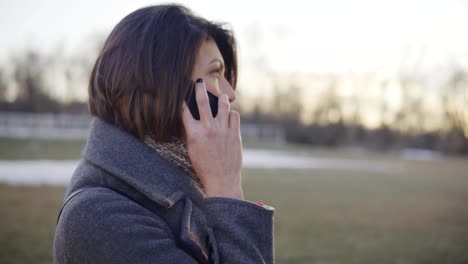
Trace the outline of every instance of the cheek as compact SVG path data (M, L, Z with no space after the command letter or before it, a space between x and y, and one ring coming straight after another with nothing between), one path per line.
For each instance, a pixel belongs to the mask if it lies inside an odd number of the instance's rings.
M202 78L205 83L207 90L215 95L219 93L219 84L216 78L213 77L210 73L206 73L204 74L199 71L196 68L192 76L192 81L195 82L198 78Z
M215 95L216 95L220 94L220 88L219 83L217 79L218 78L212 78L214 77L206 76L208 77L204 78L205 84L208 91Z

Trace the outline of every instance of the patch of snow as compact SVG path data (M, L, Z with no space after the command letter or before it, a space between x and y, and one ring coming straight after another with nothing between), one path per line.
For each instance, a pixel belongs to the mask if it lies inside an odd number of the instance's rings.
M13 185L53 185L64 186L68 185L70 179L79 162L80 161L63 161L41 160L36 161L0 161L0 182L7 183Z
M408 160L412 160L429 161L439 160L442 158L442 154L440 152L426 149L409 148L405 148L407 149L402 150L401 155L404 159Z
M245 168L285 169L318 169L348 171L374 172L379 173L397 173L403 170L402 165L388 162L361 160L322 158L316 158L305 154L280 151L257 149L244 149L243 158ZM31 161L0 161L0 181L12 185L53 185L66 186L79 162L80 161L63 161L43 160Z
M277 169L281 168L288 169L320 169L337 170L352 171L375 172L379 173L392 172L400 172L404 169L401 164L379 161L345 159L329 158L318 158L303 154L292 153L283 151L277 151L258 149L249 149L244 151L244 167L249 168L258 168Z

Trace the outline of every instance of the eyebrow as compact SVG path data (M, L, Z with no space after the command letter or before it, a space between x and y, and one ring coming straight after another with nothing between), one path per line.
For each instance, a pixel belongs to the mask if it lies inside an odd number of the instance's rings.
M220 59L216 58L215 58L208 63L211 64L212 64L216 62L220 63L222 69L223 67L224 69L224 64Z

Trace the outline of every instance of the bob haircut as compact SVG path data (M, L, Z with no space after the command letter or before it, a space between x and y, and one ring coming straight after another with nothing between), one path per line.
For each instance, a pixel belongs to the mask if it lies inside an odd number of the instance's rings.
M98 117L115 126L132 134L141 140L148 135L157 142L168 142L174 137L184 137L184 131L181 118L183 99L192 91L192 75L197 55L203 41L210 39L215 41L225 62L225 78L235 90L237 78L237 58L235 41L232 31L223 28L222 24L214 23L194 15L190 10L182 6L171 4L145 7L137 10L128 15L117 24L108 37L96 61L91 73L89 84L89 110L92 115Z

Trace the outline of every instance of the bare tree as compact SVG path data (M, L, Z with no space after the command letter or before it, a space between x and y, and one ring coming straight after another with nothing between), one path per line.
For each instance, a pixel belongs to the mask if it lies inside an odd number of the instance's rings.
M74 100L86 93L83 89L86 91L90 74L93 66L100 51L104 45L105 39L106 36L101 33L97 32L88 36L78 50L68 58L64 59L63 73L65 78L68 94L70 94L70 99Z
M315 123L320 124L326 125L336 123L343 123L343 115L341 101L337 93L337 82L333 79L330 83L328 87L320 97L313 113L313 118Z
M387 79L380 84L380 101L381 99L380 106L380 111L381 127L387 127L389 122L388 123L387 117L389 113L388 101L387 94L389 86L389 82Z
M290 83L286 89L281 89L278 84L274 86L273 93L273 97L272 104L273 111L272 115L282 123L285 125L296 124L300 123L303 111L302 96L302 88L294 83Z
M422 94L422 90L417 87L424 84L414 80L409 79L400 80L402 106L395 116L394 124L392 124L402 132L406 134L413 135L424 133L426 125L427 119L427 115L424 108L424 94Z
M444 114L446 121L447 134L445 146L449 152L464 153L468 152L468 144L467 140L468 130L468 114L467 110L468 104L468 74L460 69L456 69L453 73L442 93L442 103L444 110Z
M52 100L46 90L44 79L45 75L45 71L48 66L48 60L34 51L28 51L23 54L14 58L12 63L14 68L13 75L17 90L17 103L21 105L22 110L35 112L44 111L55 111L57 104L54 100Z
M6 100L7 85L6 76L4 69L0 68L0 102L2 102Z

